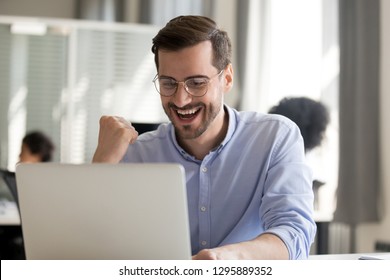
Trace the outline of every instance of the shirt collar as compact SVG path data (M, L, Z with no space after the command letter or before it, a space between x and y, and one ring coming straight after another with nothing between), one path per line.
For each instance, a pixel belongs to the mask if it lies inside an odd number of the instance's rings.
M229 123L227 133L224 139L221 143L217 149L220 151L230 140L232 137L236 129L237 124L237 120L236 115L233 109L226 105L224 105L224 108L228 114L229 119Z

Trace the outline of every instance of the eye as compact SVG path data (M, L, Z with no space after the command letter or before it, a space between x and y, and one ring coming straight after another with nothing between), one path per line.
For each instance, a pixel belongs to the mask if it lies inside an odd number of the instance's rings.
M159 78L160 87L162 87L166 89L171 89L176 88L176 84L177 84L175 80L168 78L161 78L160 80Z
M186 83L187 87L192 88L201 88L207 85L208 84L208 80L207 78L199 77L197 78L192 78L187 80Z

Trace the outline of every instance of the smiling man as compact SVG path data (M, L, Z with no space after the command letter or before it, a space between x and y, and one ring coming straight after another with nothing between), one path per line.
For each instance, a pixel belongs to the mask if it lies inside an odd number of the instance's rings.
M313 218L313 199L311 172L305 162L303 140L296 125L284 117L253 112L240 112L224 104L224 95L232 89L234 75L231 60L231 44L227 34L216 26L215 22L208 18L200 16L181 16L171 20L154 38L152 49L155 56L157 74L153 81L161 98L162 105L171 122L160 125L157 130L139 136L130 123L120 117L103 116L100 121L99 142L92 162L172 162L181 164L185 168L193 259L307 259L316 230Z

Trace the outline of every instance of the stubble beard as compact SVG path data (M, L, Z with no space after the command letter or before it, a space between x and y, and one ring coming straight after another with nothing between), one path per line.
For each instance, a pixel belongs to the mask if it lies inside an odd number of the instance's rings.
M179 127L173 120L172 112L169 108L172 106L168 104L168 109L164 108L166 114L172 123L175 129L176 134L179 139L192 140L197 138L201 136L210 126L217 116L221 108L221 104L217 107L212 104L211 103L208 107L202 103L203 111L203 115L204 121L202 121L199 127L194 130L193 125L184 125Z

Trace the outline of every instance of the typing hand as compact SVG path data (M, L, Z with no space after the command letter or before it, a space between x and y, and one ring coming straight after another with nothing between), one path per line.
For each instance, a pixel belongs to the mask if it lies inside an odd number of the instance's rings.
M92 162L96 163L100 162L111 163L118 163L122 158L125 154L129 144L133 144L136 140L138 136L138 133L131 124L122 117L110 116L102 116L100 120L100 127L99 132L98 145L93 158Z
M218 259L217 256L212 250L208 249L203 249L205 250L201 250L198 254L192 256L192 260L216 260Z
M194 260L232 260L239 259L240 257L235 250L233 250L234 246L224 246L220 247L211 249L204 249L198 252L198 254L192 256L193 261Z

